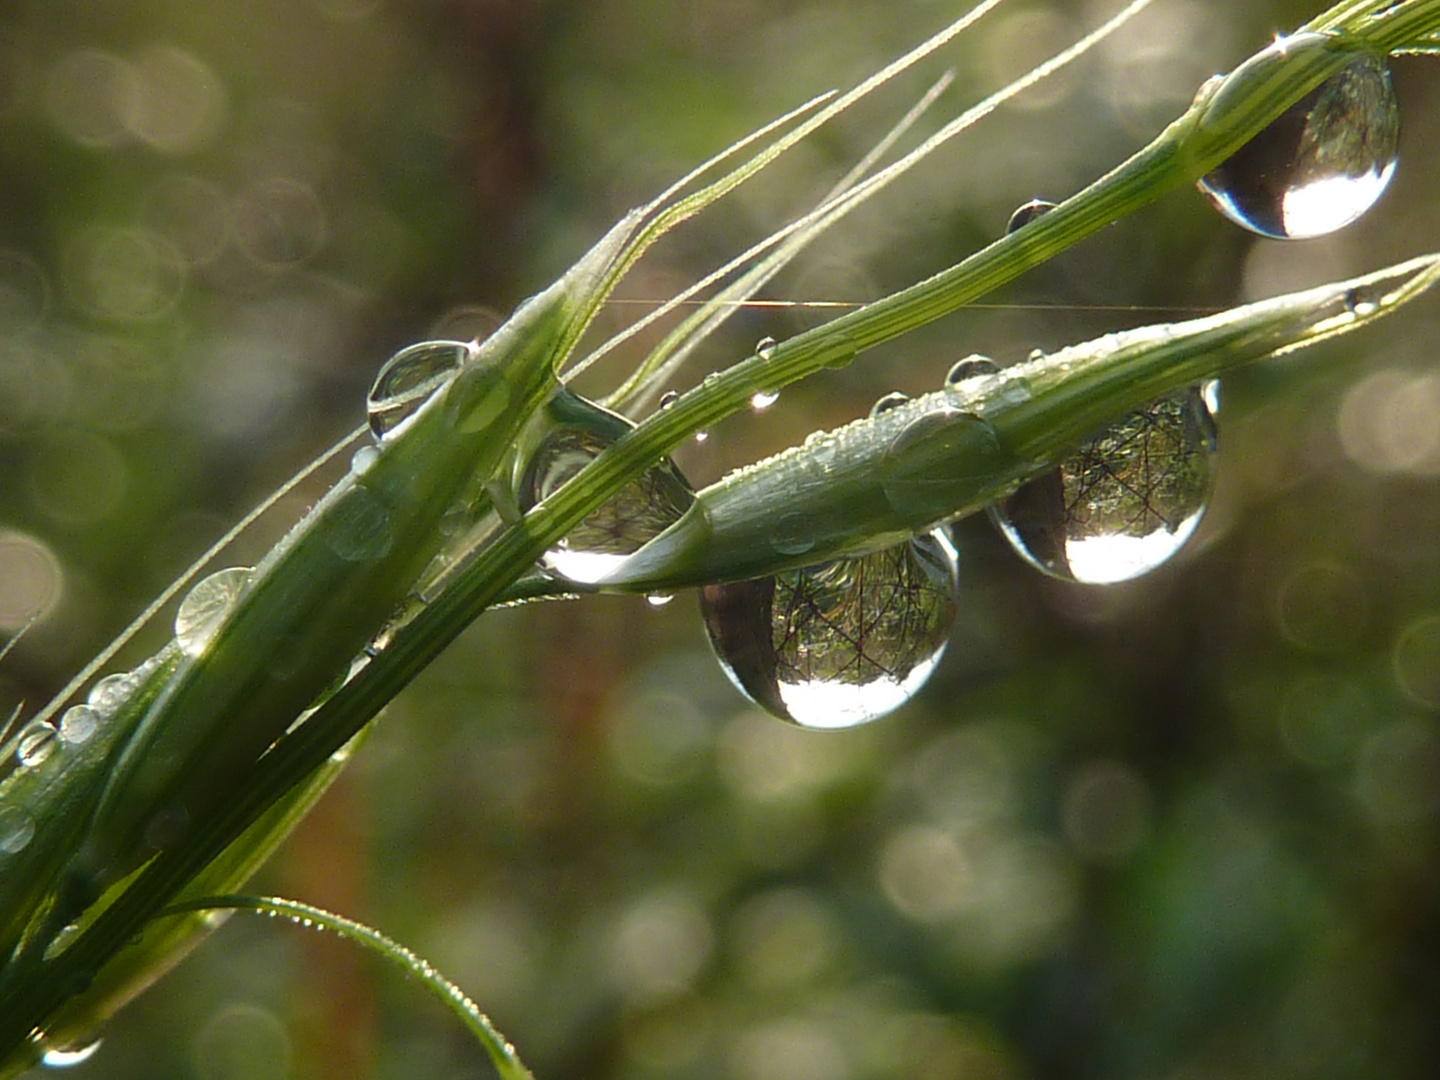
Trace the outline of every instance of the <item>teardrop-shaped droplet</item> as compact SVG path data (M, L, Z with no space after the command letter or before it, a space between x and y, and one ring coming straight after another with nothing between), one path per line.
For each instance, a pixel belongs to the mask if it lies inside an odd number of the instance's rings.
M779 397L779 391L759 391L754 394L751 399L751 406L753 410L757 412L766 410L776 403Z
M176 614L174 627L177 645L188 656L198 656L206 649L249 581L252 573L250 568L236 567L221 570L211 574L196 584L181 602Z
M1381 59L1363 53L1291 107L1224 162L1203 177L1198 184L1221 212L1237 224L1266 237L1298 239L1325 235L1355 221L1378 200L1393 176L1397 155L1399 123L1398 105L1388 69Z
M38 766L46 761L59 746L59 733L53 725L43 720L34 720L21 729L17 738L15 755L17 762L22 768Z
M35 833L35 821L27 811L17 806L0 807L0 858L19 853L29 844Z
M430 341L409 347L396 354L382 366L367 396L367 409L370 429L376 439L382 439L413 414L442 386L453 376L470 352L470 346L462 342L448 341Z
M89 741L97 730L102 718L92 706L82 704L70 707L62 716L59 731L60 739L68 745L81 745Z
M991 359L979 354L972 354L954 363L945 377L945 385L954 386L972 378L998 373L1001 368Z
M585 519L542 557L541 563L547 570L574 582L595 582L611 573L623 560L680 518L694 500L692 487L667 457L628 484ZM545 433L531 453L520 480L517 498L521 511L528 511L567 483L632 425L629 420L567 391L561 391L547 409L560 423Z
M837 560L767 578L703 587L700 609L714 650L729 678L752 700L776 716L808 728L846 728L869 722L903 705L918 692L942 656L956 616L956 558L948 539L938 531L874 554Z
M991 508L992 517L1020 556L1055 577L1090 584L1114 583L1137 577L1159 566L1177 552L1199 523L1211 491L1216 439L1214 420L1199 387L1192 387L1136 411L1083 445L1056 468L1032 480Z
M903 393L896 391L887 394L878 399L872 406L869 413L870 418L877 416L903 405L911 399Z
M1034 198L1023 204L1014 211L1009 220L1005 230L1007 235L1016 231L1053 209L1058 204L1039 198Z

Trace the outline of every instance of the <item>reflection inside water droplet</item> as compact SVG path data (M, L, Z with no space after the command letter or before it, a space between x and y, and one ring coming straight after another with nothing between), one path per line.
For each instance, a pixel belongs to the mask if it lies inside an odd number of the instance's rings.
M1216 441L1214 420L1200 387L1192 387L1135 412L1083 445L1055 469L1029 481L990 509L993 519L1021 557L1048 573L1063 579L1098 585L1128 580L1154 569L1175 554L1197 527L1210 494Z
M44 720L34 720L21 729L17 739L15 755L18 763L22 768L37 766L44 763L59 746L58 732L54 726Z
M623 560L680 518L693 501L692 488L667 457L624 486L616 495L592 513L541 558L545 569L574 582L594 582L609 575ZM526 512L556 492L633 425L629 420L564 390L546 407L556 425L546 432L530 455L521 478L517 498L521 510Z
M396 354L382 366L367 396L367 410L370 429L375 439L383 439L418 410L431 396L453 376L469 353L470 347L464 343L452 341L430 341L409 347Z
M835 560L773 577L705 587L701 592L701 610L713 648L728 676L748 697L778 717L811 728L847 728L876 719L909 701L926 681L942 655L956 616L956 557L947 537L938 531L871 555Z
M250 568L236 567L221 570L211 574L197 583L180 603L174 623L176 641L182 652L191 657L199 656L214 638L225 618L250 580L252 572Z
M1355 221L1378 200L1393 176L1397 154L1399 123L1398 104L1385 62L1368 54L1361 55L1295 104L1198 183L1224 216L1252 231L1271 238L1308 238L1327 234Z

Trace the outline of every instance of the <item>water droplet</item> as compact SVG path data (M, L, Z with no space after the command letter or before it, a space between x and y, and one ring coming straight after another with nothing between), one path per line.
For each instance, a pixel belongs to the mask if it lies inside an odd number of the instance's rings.
M942 534L932 533L875 554L837 560L767 578L705 587L701 592L701 610L711 642L726 674L752 700L776 716L810 728L847 728L874 720L910 700L928 678L942 655L956 616L956 553Z
M751 406L754 411L764 411L773 405L779 398L779 391L761 391L754 394L751 399Z
M656 608L662 607L667 605L674 599L675 593L654 593L646 596L646 600L649 605Z
M62 717L59 729L60 738L68 745L81 745L89 741L97 729L102 718L95 709L87 705L76 705L66 710Z
M235 567L214 572L196 584L181 602L176 614L174 628L177 644L187 656L199 656L209 645L251 578L251 568Z
M102 1040L97 1038L87 1043L77 1043L69 1046L47 1049L40 1060L43 1066L50 1068L67 1068L81 1064L89 1059L98 1051L102 1044Z
M130 696L139 684L139 680L129 672L113 674L100 679L91 689L87 697L87 703L104 717L114 714Z
M465 343L450 341L430 341L409 347L396 354L382 366L367 396L367 408L370 429L376 439L383 439L418 410L433 394L453 376L469 353L470 347Z
M887 394L878 399L872 406L869 413L869 417L874 417L903 405L911 399L903 393L896 391Z
M702 444L708 439L709 435L708 431L702 430L696 433L693 440L698 444Z
M659 400L659 406L662 410L667 409L673 405L679 398L679 391L671 390L665 392Z
M352 456L350 464L350 471L358 476L366 473L379 457L379 451L375 446L367 445L358 448Z
M1023 204L1014 211L1007 224L1005 231L1007 235L1016 231L1053 209L1058 204L1039 198L1034 198Z
M35 833L35 822L29 813L17 806L0 807L0 856L17 854L29 844Z
M1198 525L1210 494L1216 435L1213 417L1198 386L1135 411L1097 437L1090 439L1055 469L1029 481L991 509L991 516L1020 555L1045 572L1066 580L1097 584L1125 581L1152 570L1175 554Z
M952 511L956 494L968 483L984 481L998 475L1005 461L993 426L971 413L949 408L924 413L907 424L886 447L879 463L881 488L893 509L916 520L929 516L932 522Z
M1227 218L1260 235L1275 238L1309 238L1327 234L1355 221L1378 200L1393 176L1397 154L1399 122L1397 102L1387 66L1375 56L1359 55L1348 65L1295 104L1200 181L1198 186Z
M994 374L1000 371L999 365L989 358L979 354L972 354L954 363L945 377L945 385L954 386L973 378Z
M813 524L808 517L799 513L786 513L779 518L771 531L770 539L772 547L779 555L800 555L812 549L816 541Z
M59 737L56 728L45 720L34 720L20 730L16 745L16 759L21 768L37 766L44 763L59 746Z
M576 582L593 582L608 575L631 554L674 523L694 501L692 489L668 457L642 473L578 525L542 557L542 566L560 576ZM521 510L528 511L557 491L633 425L627 419L567 392L561 407L566 421L547 432L531 454L519 484L518 499Z
M1031 350L1027 357L1028 362L1036 362L1044 359L1046 355L1045 351L1038 347Z
M333 505L322 526L324 539L333 552L340 558L348 562L362 562L382 558L389 553L394 539L389 508L380 496L361 484L356 484Z
M766 336L759 340L756 346L756 355L763 360L768 360L772 357L777 345L776 339L770 336Z

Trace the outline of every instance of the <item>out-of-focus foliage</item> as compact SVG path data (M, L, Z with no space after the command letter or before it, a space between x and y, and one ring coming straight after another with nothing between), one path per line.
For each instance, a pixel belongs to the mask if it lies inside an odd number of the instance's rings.
M618 597L492 613L395 703L361 758L258 883L370 921L436 962L487 1009L541 1077L722 1077L749 1080L992 1077L1420 1077L1433 1075L1440 996L1440 486L1440 381L1431 301L1370 332L1226 380L1216 501L1186 554L1142 581L1095 590L1042 579L979 519L960 525L961 622L940 670L916 704L862 731L803 733L748 709L713 665L691 596L658 608ZM365 387L385 356L422 336L458 337L552 279L619 214L746 130L828 86L849 84L957 13L937 0L760 3L756 0L267 0L231 5L152 0L15 0L0 11L0 627L45 614L0 668L2 702L41 702L191 557L312 453L361 420ZM1368 218L1330 239L1287 244L1246 237L1188 191L1161 201L991 299L1009 306L971 309L724 426L679 458L694 482L864 412L882 392L934 389L953 360L975 350L1004 361L1101 332L1355 273L1440 246L1434 61L1395 61L1404 139L1395 185ZM1315 13L1311 6L1163 1L1090 59L980 127L822 242L771 290L788 299L864 300L943 267L997 234L1020 201L1067 195L1151 137L1204 80ZM116 1021L78 1077L451 1077L484 1075L484 1057L427 998L335 943L240 918ZM607 316L616 327L822 192L938 72L930 70L854 113L652 253ZM1106 4L1013 2L951 48L958 103L996 86L1097 21ZM820 317L814 310L743 312L711 363ZM292 520L299 502L279 508L229 561L245 564Z

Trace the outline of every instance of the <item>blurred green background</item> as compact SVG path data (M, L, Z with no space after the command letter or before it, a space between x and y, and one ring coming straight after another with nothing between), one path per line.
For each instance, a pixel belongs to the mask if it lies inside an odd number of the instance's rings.
M1201 531L1176 561L1135 584L1094 589L1043 580L981 519L960 523L961 617L944 662L919 700L865 730L805 733L749 709L714 665L690 596L658 609L621 597L487 615L394 704L361 757L255 885L373 922L461 982L545 1080L671 1077L758 1080L1432 1077L1440 1057L1440 373L1434 350L1440 306L1431 298L1363 335L1225 381L1218 491ZM0 704L37 707L205 546L309 457L359 422L372 373L397 348L430 335L454 337L548 283L619 215L734 138L823 89L855 81L960 13L951 0L256 0L230 5L158 0L9 0L0 10L0 628L47 612L0 668ZM1219 218L1194 191L1177 192L990 299L721 427L680 457L695 483L861 413L884 391L934 389L953 360L977 350L1007 363L1042 348L1366 270L1440 246L1440 73L1432 61L1395 61L1403 156L1392 188L1367 219L1330 239L1258 242ZM1186 105L1199 83L1318 11L1305 3L1163 1L1089 58L983 124L825 239L770 289L792 300L868 300L948 265L997 235L1020 201L1068 195L1139 146ZM241 915L110 1026L99 1054L69 1075L112 1078L447 1080L489 1075L481 1052L423 992L341 944ZM1113 4L1013 0L931 64L849 115L655 250L602 320L613 330L822 193L949 64L958 76L930 128L1100 20ZM677 386L822 316L803 311L746 310ZM250 563L314 494L287 499L227 561Z

